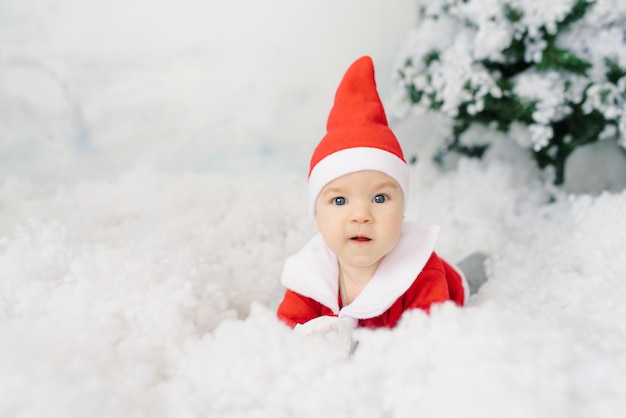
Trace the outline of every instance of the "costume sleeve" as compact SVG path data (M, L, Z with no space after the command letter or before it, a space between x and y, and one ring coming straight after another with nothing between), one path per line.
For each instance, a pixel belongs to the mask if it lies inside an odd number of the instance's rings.
M461 270L449 263L444 259L440 257L440 260L443 266L450 297L458 306L464 306L469 296L469 285Z
M310 320L323 315L323 305L313 299L306 297L288 289L286 290L284 298L278 308L277 313L278 318L293 328L298 324L302 324Z
M403 305L404 310L417 308L429 312L430 308L432 304L445 302L451 299L443 265L437 255L433 253L429 260L406 293L405 292Z

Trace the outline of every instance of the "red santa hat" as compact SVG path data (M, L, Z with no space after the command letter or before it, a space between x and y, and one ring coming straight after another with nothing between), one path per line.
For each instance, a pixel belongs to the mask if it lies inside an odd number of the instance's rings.
M308 200L310 213L315 217L315 205L317 197L326 184L339 177L351 173L364 170L373 170L385 173L398 183L404 195L405 206L408 198L409 170L400 145L396 137L388 125L384 109L377 91L372 60L369 56L364 56L355 61L346 72L337 90L334 103L327 121L327 132L316 148L311 158L308 182Z

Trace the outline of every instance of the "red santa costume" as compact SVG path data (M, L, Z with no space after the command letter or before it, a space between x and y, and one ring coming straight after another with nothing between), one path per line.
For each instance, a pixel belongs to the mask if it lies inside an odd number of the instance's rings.
M469 294L467 283L461 272L441 258L434 252L439 232L439 226L404 222L398 243L382 260L373 276L354 300L343 306L339 288L339 269L337 256L328 248L320 233L313 237L302 250L287 259L280 279L287 289L284 298L277 311L278 318L293 327L321 317L337 317L346 321L353 327L394 327L407 309L419 309L428 311L433 304L452 301L459 305L465 304ZM309 209L314 217L316 199L326 184L343 175L363 170L375 170L384 173L395 180L403 191L405 206L408 195L409 169L398 141L388 125L383 107L376 89L373 64L370 57L365 56L354 62L347 71L338 88L327 125L327 132L313 153L310 166L308 187Z

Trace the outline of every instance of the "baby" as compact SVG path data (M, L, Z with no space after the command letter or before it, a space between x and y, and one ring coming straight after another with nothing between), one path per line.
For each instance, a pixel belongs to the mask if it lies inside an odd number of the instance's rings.
M278 318L293 327L315 332L338 327L338 323L354 327L395 327L405 310L414 309L428 310L433 304L451 301L463 306L469 297L468 285L462 273L438 256L434 251L439 232L438 226L404 222L404 216L409 188L409 169L398 141L388 124L376 87L372 59L366 55L354 62L347 71L337 90L333 107L328 118L327 131L315 150L311 159L308 183L309 211L315 219L319 232L297 253L286 260L281 280L287 289L284 298L277 311Z

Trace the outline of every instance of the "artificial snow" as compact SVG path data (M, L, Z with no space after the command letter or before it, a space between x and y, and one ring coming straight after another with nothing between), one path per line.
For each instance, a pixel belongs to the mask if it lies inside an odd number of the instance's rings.
M442 229L437 251L453 262L479 251L485 255L488 281L463 309L448 303L434 308L430 315L409 311L395 330L355 330L360 346L352 356L330 339L298 336L274 317L284 291L279 282L283 261L309 240L316 228L306 209L306 164L321 132L336 87L348 64L367 49L338 43L331 35L324 47L334 46L331 70L310 82L313 73L287 65L309 53L323 61L322 48L303 51L282 42L279 46L295 54L280 60L282 72L265 62L236 61L239 86L223 85L228 62L209 63L226 52L205 50L197 38L205 35L199 20L162 39L162 51L144 38L98 44L113 11L88 9L80 1L46 2L45 9L1 5L16 20L0 22L1 70L5 76L0 93L0 141L3 157L0 181L0 416L5 417L390 417L622 417L626 409L626 256L626 191L574 195L552 187L522 150L511 145L491 149L483 161L461 159L444 172L429 160L440 142L445 122L430 115L413 115L394 126L408 157L415 157L406 219L439 224ZM187 7L207 7L194 0L177 3L130 1L121 32L127 36L136 16L147 16L147 31L154 37L170 12L179 20ZM297 7L277 0L268 2L267 20L282 7L307 22L314 10L318 26L336 7L329 1ZM33 66L23 74L19 63L35 61L64 81L60 85ZM392 68L393 56L376 49L375 63ZM369 2L378 16L389 7L381 2ZM372 30L354 22L354 29L365 38ZM237 42L223 46L237 53L248 50ZM272 43L285 39L264 26ZM92 32L86 31L95 16L103 19ZM252 96L232 96L253 86ZM224 22L215 30L232 33ZM69 36L86 32L88 41ZM42 87L28 84L27 73ZM42 27L53 37L37 36ZM342 17L351 17L349 8L341 9ZM314 37L295 31L305 41Z

